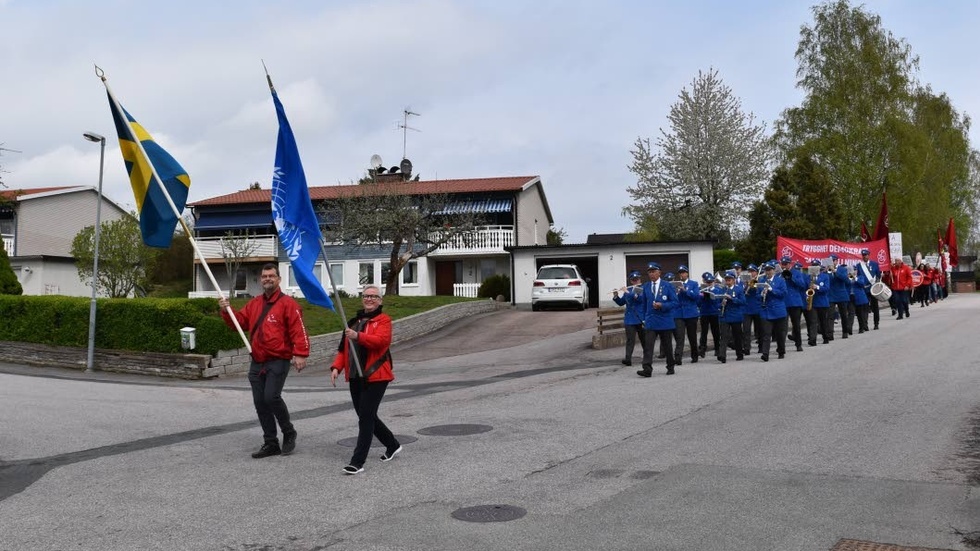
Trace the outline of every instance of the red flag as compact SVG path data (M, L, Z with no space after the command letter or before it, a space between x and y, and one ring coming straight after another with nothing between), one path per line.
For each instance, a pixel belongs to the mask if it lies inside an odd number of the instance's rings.
M862 221L861 231L860 236L860 242L866 242L871 239L871 235L864 221Z
M943 253L944 243L944 239L941 233L941 229L937 228L937 249L939 254L940 260L941 269L944 273L946 269L946 259Z
M888 224L888 213L885 193L883 191L882 198L881 209L875 227L872 239L874 240L883 239L887 239L889 231Z
M951 216L945 238L946 245L948 246L950 258L950 266L958 266L958 251L957 247L954 223L954 219Z

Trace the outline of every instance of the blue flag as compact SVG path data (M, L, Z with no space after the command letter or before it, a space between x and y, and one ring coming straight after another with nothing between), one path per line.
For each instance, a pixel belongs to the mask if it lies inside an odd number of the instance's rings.
M165 194L169 195L178 212L182 212L185 206L190 184L190 177L174 158L156 143L151 136L114 98L107 90L110 105L119 141L120 147L136 202L143 241L149 247L169 248L179 218L167 201ZM163 181L162 188L157 182L152 172L151 165ZM137 139L146 153L145 157L137 144Z
M294 136L279 98L273 88L271 90L280 126L278 136L272 187L272 216L282 245L290 260L296 281L308 302L333 310L333 303L321 284L314 275L313 269L320 252L321 232L310 198L306 180Z

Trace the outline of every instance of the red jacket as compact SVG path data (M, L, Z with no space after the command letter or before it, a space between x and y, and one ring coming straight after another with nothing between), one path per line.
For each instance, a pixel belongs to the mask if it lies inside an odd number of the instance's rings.
M386 314L382 313L372 316L366 316L360 310L357 317L350 326L353 327L360 322L364 322L364 327L358 331L358 336L355 342L355 348L363 351L358 357L362 360L361 369L366 370L376 362L384 358L379 368L367 377L367 382L382 382L394 380L391 358L388 352L392 337L392 325L391 318ZM343 338L338 352L330 368L344 371L346 380L350 381L349 342L348 338Z
M277 289L267 301L273 303L259 328L259 319L267 302L264 294L251 300L239 311L234 313L243 330L251 332L250 339L252 350L252 358L257 362L264 362L273 359L292 359L293 356L308 357L310 353L310 343L303 321L301 308L297 302ZM226 324L230 327L234 326L226 309L220 312Z
M892 282L891 288L894 290L904 291L910 289L912 285L911 272L911 268L903 263L893 267L890 273Z

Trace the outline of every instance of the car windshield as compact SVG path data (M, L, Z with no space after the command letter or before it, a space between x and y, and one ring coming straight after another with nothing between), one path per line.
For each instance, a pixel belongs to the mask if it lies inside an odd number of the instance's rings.
M576 279L577 277L574 268L564 267L547 267L541 269L538 274L538 279Z

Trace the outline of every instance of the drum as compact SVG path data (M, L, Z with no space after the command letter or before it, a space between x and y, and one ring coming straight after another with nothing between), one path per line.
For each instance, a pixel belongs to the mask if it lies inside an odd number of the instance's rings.
M892 290L883 283L881 282L877 282L871 286L871 294L880 302L888 302L892 294Z

